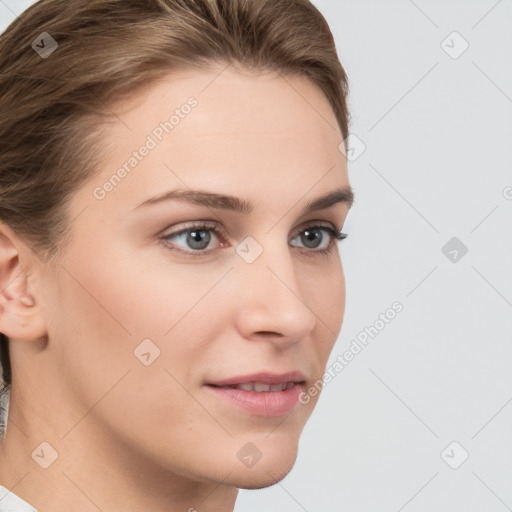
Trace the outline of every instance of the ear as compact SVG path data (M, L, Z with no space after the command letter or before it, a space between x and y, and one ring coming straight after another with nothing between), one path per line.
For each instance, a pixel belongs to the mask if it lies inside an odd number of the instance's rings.
M10 227L0 221L0 332L12 339L30 340L37 339L47 334L45 321L39 298L35 297L29 280L30 272L37 263L37 259L26 246L14 233Z

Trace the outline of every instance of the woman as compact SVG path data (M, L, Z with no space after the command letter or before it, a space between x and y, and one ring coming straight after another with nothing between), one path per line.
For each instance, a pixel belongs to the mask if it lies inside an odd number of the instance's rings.
M345 304L345 283L337 242L347 236L340 232L353 200L345 160L348 131L347 81L325 19L308 0L96 0L40 0L16 19L0 37L0 248L2 361L4 379L5 437L0 447L0 499L43 511L233 511L238 488L255 489L273 485L287 476L295 462L299 437L318 400L317 389L342 323Z

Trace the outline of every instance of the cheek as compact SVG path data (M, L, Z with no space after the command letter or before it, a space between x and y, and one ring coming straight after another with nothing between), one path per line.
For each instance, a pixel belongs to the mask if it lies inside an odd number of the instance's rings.
M315 331L312 335L313 350L317 358L317 367L322 371L317 375L317 379L323 375L327 362L340 333L344 317L346 301L346 290L345 279L341 261L337 260L332 263L324 273L315 274L316 279L305 296L309 299L307 304L314 313L316 317Z
M160 280L151 280L139 272L125 273L120 264L115 268L95 267L90 263L89 267L71 267L60 276L58 314L49 333L56 349L55 365L72 399L79 404L80 412L76 412L77 429L88 428L93 418L118 439L122 439L134 446L152 451L153 457L165 455L158 452L159 441L171 433L187 443L199 424L212 430L212 419L191 396L194 392L193 385L204 365L201 359L208 335L204 330L210 324L204 318L204 312L215 305L207 300L198 306L198 296L204 295L212 285L205 281L191 291L178 294ZM152 431L153 440L145 440L145 434ZM177 288L186 286L181 282ZM177 453L167 455L177 457Z
M208 293L220 278L213 272L208 273L197 265L187 269L182 265L172 265L167 262L130 258L128 252L124 260L106 255L103 250L101 258L94 255L69 256L62 272L56 277L58 303L49 334L58 346L59 357L69 379L88 396L87 403L93 402L128 371L140 377L141 386L125 392L135 400L134 393L148 394L152 388L168 388L173 382L167 370L178 373L180 380L188 381L197 376L198 364L209 341L215 337L215 325L223 322L219 314L220 305ZM106 261L116 262L107 266Z
M330 313L332 323L332 327L333 331L339 334L343 321L345 312L346 300L346 284L343 270L340 262L339 271L334 273L333 274L333 278L331 294L331 302L332 306Z
M341 260L333 258L329 265L326 265L325 269L311 272L311 277L307 279L303 296L307 299L307 304L315 314L317 327L323 329L330 334L334 342L341 329L345 312L346 296L346 283Z

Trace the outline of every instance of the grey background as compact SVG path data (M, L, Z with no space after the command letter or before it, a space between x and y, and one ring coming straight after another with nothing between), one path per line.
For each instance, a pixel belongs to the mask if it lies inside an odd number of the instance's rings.
M512 0L373 0L313 0L328 21L335 36L339 55L350 79L351 131L367 148L349 164L349 177L357 199L344 227L351 236L340 245L347 283L347 305L343 327L329 364L348 349L353 339L376 321L397 300L405 309L386 325L323 390L317 408L305 428L294 470L280 483L264 490L240 491L236 512L286 511L473 512L501 512L512 508L512 333L512 199L512 128ZM34 1L0 0L0 31ZM448 258L441 249L454 236L460 241L456 261ZM461 242L469 250L462 257ZM459 56L466 40L469 47ZM469 457L459 466L466 451Z

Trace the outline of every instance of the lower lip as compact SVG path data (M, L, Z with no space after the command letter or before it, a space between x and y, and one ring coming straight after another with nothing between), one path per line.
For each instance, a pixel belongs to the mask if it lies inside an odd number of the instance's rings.
M219 397L237 405L253 414L260 416L269 417L280 416L291 412L297 405L299 396L302 390L302 385L297 383L289 389L281 391L268 391L260 392L229 388L224 388L207 385L205 387Z

